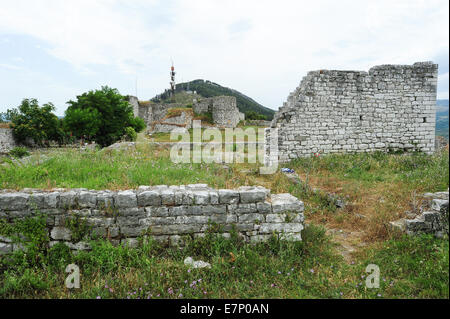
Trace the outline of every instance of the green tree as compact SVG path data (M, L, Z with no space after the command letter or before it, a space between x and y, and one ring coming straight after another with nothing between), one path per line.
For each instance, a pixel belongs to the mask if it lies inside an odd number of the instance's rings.
M13 135L20 143L26 143L27 138L31 138L36 144L41 145L47 144L51 140L59 140L58 133L58 117L52 112L56 109L52 103L48 103L40 107L36 99L24 99L19 107L14 109L8 110L6 114L6 120L11 121L13 129Z
M145 127L144 120L134 117L132 108L123 96L115 89L104 86L100 90L90 91L77 97L77 101L68 101L69 106L65 113L64 124L67 131L72 133L76 138L84 138L90 141L94 141L98 144L104 147L114 143L123 137L127 133L126 128L131 127L137 132L142 131Z

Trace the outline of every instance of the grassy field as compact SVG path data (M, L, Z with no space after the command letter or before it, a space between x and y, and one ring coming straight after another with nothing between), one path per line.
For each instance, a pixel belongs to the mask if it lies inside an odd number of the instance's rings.
M115 247L104 241L93 241L93 252L74 255L63 246L47 247L48 239L41 230L40 220L30 220L25 229L31 233L27 237L36 239L27 254L18 251L10 259L0 255L0 298L259 298L448 298L449 260L448 238L438 239L425 235L413 238L403 237L391 232L387 222L403 217L406 211L419 206L423 192L447 190L449 180L448 149L433 155L417 154L386 154L382 153L320 156L296 160L286 165L296 171L303 182L295 185L281 172L270 175L259 175L258 164L175 164L170 161L169 150L138 142L136 149L125 151L102 150L52 149L44 151L47 160L42 160L42 152L34 152L31 160L24 164L17 164L6 158L0 168L0 187L14 189L29 187L45 188L62 187L84 187L92 189L129 189L142 185L206 183L213 187L233 188L243 185L261 185L270 189L272 193L289 192L305 202L305 219L308 225L303 234L303 243L288 243L274 239L267 243L252 245L240 242L236 236L226 240L211 233L207 238L193 240L184 250L163 248L152 242L146 242L138 249ZM72 261L81 267L82 289L71 291L64 288L65 268ZM379 265L382 279L380 289L366 289L365 284L365 267L370 263ZM182 263L187 255L210 262L213 268L206 270L190 269ZM328 198L327 193L333 193L346 200L346 207L338 209Z

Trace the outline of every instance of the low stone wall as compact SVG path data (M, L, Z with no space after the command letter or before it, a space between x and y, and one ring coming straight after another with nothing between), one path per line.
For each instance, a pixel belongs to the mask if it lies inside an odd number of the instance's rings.
M73 249L89 249L86 239L93 236L100 236L111 240L114 244L127 243L132 246L138 245L138 236L147 235L170 246L184 244L185 236L203 236L213 223L221 226L218 231L227 237L234 227L246 241L255 242L267 240L274 233L288 240L300 241L304 218L303 212L304 208L303 202L289 194L271 195L269 190L262 187L243 187L234 190L226 189L213 189L204 184L195 184L184 186L141 186L137 190L113 191L106 190L98 191L83 189L57 189L47 191L28 189L18 192L0 191L0 218L12 224L18 219L34 216L40 212L46 215L48 229L52 245L58 242L63 242ZM13 250L14 246L10 239L0 235L0 253L7 253ZM79 228L75 239L73 227L74 219L86 226L86 233L80 239Z
M12 129L10 128L4 128L0 127L0 154L3 153L7 153L12 149L18 145L15 141L13 137Z

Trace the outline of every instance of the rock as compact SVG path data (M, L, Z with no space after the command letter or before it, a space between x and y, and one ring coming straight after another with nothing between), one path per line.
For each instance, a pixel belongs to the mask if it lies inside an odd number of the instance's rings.
M137 205L137 198L136 193L130 190L125 190L127 191L122 191L118 192L115 196L114 203L115 201L115 206L120 207L136 207Z
M71 235L72 235L70 230L64 227L58 227L55 227L52 229L50 234L52 239L57 240L63 240L70 241L71 239Z
M433 199L432 202L431 207L433 210L440 211L442 205L447 204L447 206L449 202L448 200L438 199Z
M207 262L201 261L203 260L194 261L192 257L187 257L186 259L185 257L184 263L185 265L190 266L193 268L211 268L211 264Z
M249 203L264 202L269 191L264 188L260 187L243 186L238 189L240 197L240 202L243 203Z
M1 243L0 241L0 255L4 254L8 254L8 253L12 252L12 244L8 243Z
M240 196L238 192L234 190L224 189L219 189L218 194L219 192L219 203L224 204L237 204L239 201Z
M158 192L157 191L147 190L149 191L144 191L140 193L137 195L138 205L141 206L160 206L161 204L161 198Z
M27 207L27 203L30 196L29 194L17 192L15 193L10 193L0 194L0 209L7 210L19 210L24 209Z
M405 219L400 219L395 221L389 222L389 224L392 230L397 231L404 232L405 230Z
M303 202L299 200L295 197L288 193L283 193L281 194L272 194L271 196L272 208L273 213L285 212L290 211L299 212L303 212L304 208L304 206Z
M123 246L128 246L130 248L137 248L139 245L139 241L135 238L127 238L120 241Z
M97 203L97 194L96 192L82 191L78 194L78 203L81 208L92 208L96 207Z

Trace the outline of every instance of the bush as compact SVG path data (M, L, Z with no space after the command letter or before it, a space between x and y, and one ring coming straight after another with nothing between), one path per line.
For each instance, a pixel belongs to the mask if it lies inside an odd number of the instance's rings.
M250 111L245 114L246 121L247 120L266 120L267 118L266 116L258 113L254 111Z
M14 136L20 143L26 143L28 138L30 138L37 144L41 146L48 143L50 140L54 140L58 141L60 133L58 129L58 117L52 112L56 109L52 103L48 103L40 107L36 99L24 99L21 104L17 109L7 110L6 119L11 121Z
M131 127L127 127L126 129L125 127L125 136L124 134L125 140L130 141L136 141L137 137L137 134L135 130Z
M10 152L9 150L9 155L12 157L17 158L21 158L25 156L29 156L30 154L28 150L24 147L14 147Z
M110 145L119 140L126 134L126 130L129 126L137 132L141 131L145 126L144 120L134 117L132 108L126 100L124 96L120 95L117 89L113 89L105 86L99 90L87 92L77 97L77 101L68 101L69 106L65 113L64 123L66 130L72 133L75 137L85 139L89 141L94 141L103 147Z

